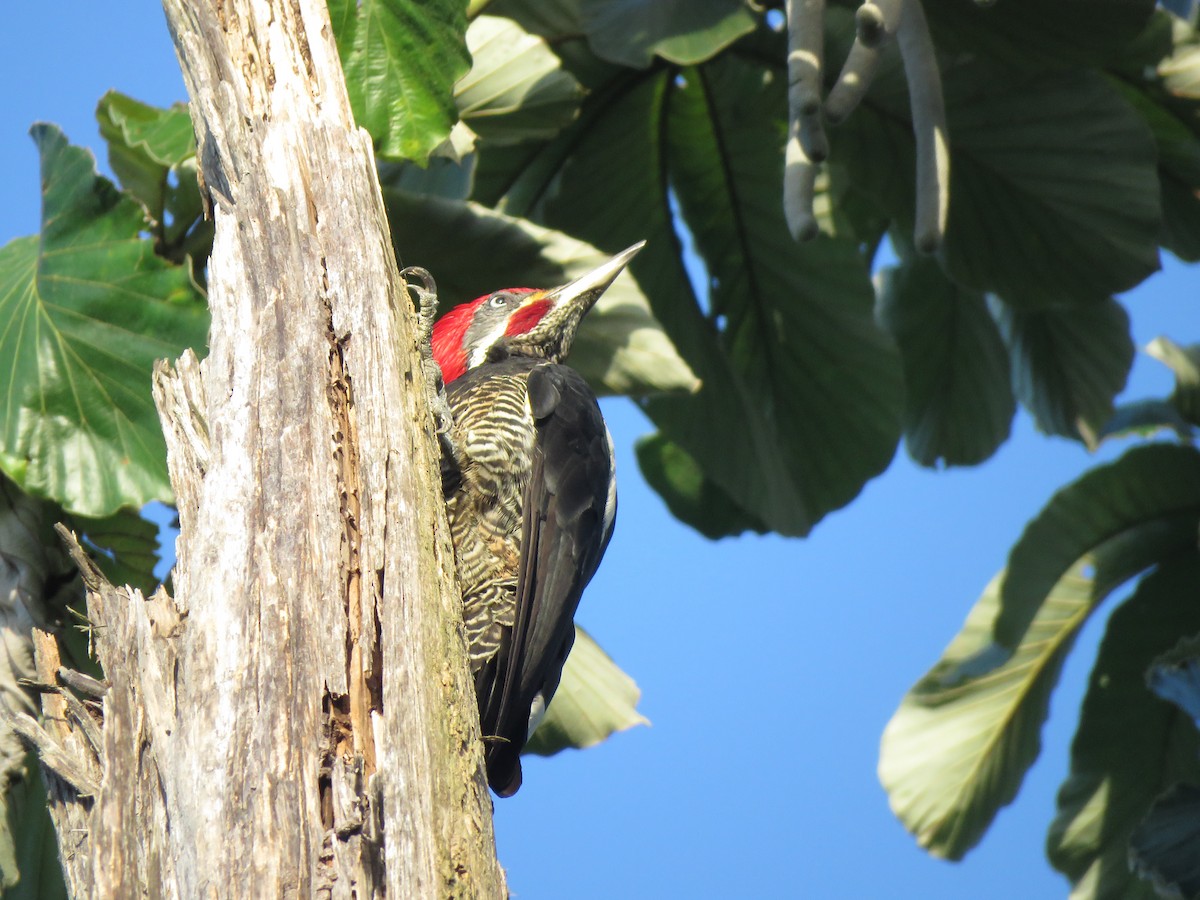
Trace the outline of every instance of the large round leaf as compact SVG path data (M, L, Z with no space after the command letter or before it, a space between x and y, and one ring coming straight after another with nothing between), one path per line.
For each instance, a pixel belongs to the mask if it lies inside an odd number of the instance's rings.
M1135 82L1115 81L1122 95L1139 113L1150 129L1156 143L1163 222L1162 245L1187 262L1200 259L1200 205L1197 201L1197 192L1200 188L1200 139L1194 127L1195 103L1186 101L1171 102L1155 84L1140 80Z
M1110 299L1090 306L1024 311L998 301L992 307L1011 356L1014 391L1043 432L1079 439L1094 448L1101 430L1113 415L1114 399L1124 388L1136 352L1130 334L1129 316L1117 301Z
M109 162L124 190L140 202L145 209L158 253L174 262L181 263L190 258L194 273L202 273L212 246L213 224L203 216L203 205L196 173L196 147L191 118L186 104L175 104L165 109L150 106L114 91L108 91L98 104L96 114L101 133L107 143Z
M483 139L499 143L511 143L532 138L550 138L576 116L584 91L572 75L563 69L559 60L541 37L528 33L512 20L482 15L472 22L466 33L467 44L473 59L471 70L455 85L454 94L462 119Z
M1146 688L1145 673L1156 656L1172 647L1180 635L1200 631L1200 604L1193 602L1200 593L1200 557L1193 551L1168 560L1142 581L1133 597L1111 616L1091 677L1072 748L1070 773L1058 795L1058 812L1048 836L1048 853L1053 864L1070 877L1075 886L1071 896L1083 898L1119 897L1152 899L1157 895L1149 882L1139 880L1128 868L1129 838L1159 793L1180 779L1200 784L1200 737L1193 722L1170 704L1153 696Z
M161 223L169 197L174 193L168 177L173 167L177 167L195 155L196 147L191 117L185 104L176 104L168 109L155 108L115 91L109 91L99 102L96 113L102 135L108 144L110 163L125 190L134 195L145 207L152 218ZM193 219L199 211L199 191L194 182L186 186L195 197ZM172 212L179 218L178 209Z
M950 273L967 285L1001 294L1007 302L1025 306L1099 300L1133 287L1158 268L1158 241L1161 218L1154 142L1143 120L1099 75L1085 71L1054 72L1019 81L1003 70L969 64L946 74L948 116L952 149L951 205L945 252Z
M540 755L551 755L569 747L582 749L600 743L613 733L649 723L636 709L641 694L634 680L619 668L586 631L576 625L575 641L562 671L562 679L544 718L531 736L524 752Z
M714 539L751 530L763 533L768 528L734 502L732 498L709 478L694 459L680 447L656 432L637 441L636 452L639 466L647 482L662 498L675 518L690 525L705 536Z
M1119 535L1180 518L1200 520L1200 452L1193 447L1170 444L1153 444L1133 449L1112 464L1099 467L1056 493L1040 514L1031 521L1009 555L1008 574L1001 592L1001 609L995 624L994 637L998 649L1015 649L1050 591L1069 567L1094 548Z
M458 117L452 90L456 80L468 71L471 61L465 45L466 5L456 0L428 0L418 3L401 0L330 0L328 7L356 121L371 134L380 157L425 162L432 150L446 138Z
M971 465L984 461L1007 439L1016 407L1009 381L1009 360L1004 344L982 296L961 289L946 278L937 263L928 259L915 259L881 273L877 315L898 344L903 360L906 390L904 425L907 450L921 465Z
M995 631L1003 609L1005 587L1016 575L1013 565L990 583L938 663L907 694L885 730L880 752L879 773L894 812L927 850L936 855L958 860L981 839L997 812L1015 797L1025 774L1040 750L1040 731L1064 659L1085 620L1108 594L1148 566L1194 543L1198 513L1189 513L1142 525L1099 544L1079 558L1041 595L1036 614L1011 654L995 645Z
M704 386L696 396L651 398L645 408L664 436L754 523L788 534L805 534L825 513L846 503L891 460L899 432L902 390L898 353L872 317L873 294L859 247L849 240L822 239L801 248L788 234L780 201L786 92L783 80L734 58L723 57L697 70L620 78L588 100L580 121L560 139L508 163L503 198L511 212L541 215L547 223L612 251L644 238L649 242L632 267L658 318ZM675 201L708 266L710 296L697 298L687 277L673 221ZM493 165L484 152L480 171Z
M1116 58L1141 31L1155 8L1154 0L1093 0L1083 7L1075 0L1005 0L1001 2L964 2L960 0L922 0L939 46L951 45L985 53L1010 63L1040 69L1105 62Z
M557 47L565 39L584 35L594 53L602 59L628 67L645 68L657 57L679 64L693 64L708 59L754 28L756 23L754 14L740 0L499 0L487 8L497 15L510 16L531 31L553 40Z
M146 222L141 207L95 173L94 161L87 151L69 146L57 128L42 125L32 130L40 151L44 203L42 236L15 240L0 250L0 359L5 360L5 388L0 394L0 467L25 490L55 499L71 512L103 517L123 506L140 506L152 499L171 500L166 470L165 446L150 391L150 374L155 359L176 357L188 346L203 351L209 316L185 267L172 266L155 256L151 242L138 237Z
M1081 69L1022 75L988 61L969 57L943 72L951 154L950 210L942 261L955 281L972 289L1000 294L1006 302L1026 309L1101 301L1135 285L1157 269L1161 219L1155 143L1144 121L1099 74ZM862 107L839 128L831 130L831 165L848 169L854 184L871 194L907 231L912 232L914 151L907 101L896 60L888 59Z
M723 58L703 67L685 70L668 93L666 116L667 170L683 216L706 263L710 279L707 317L701 318L693 304L682 310L677 300L668 330L686 323L708 344L700 353L726 356L746 398L758 410L763 442L779 454L781 474L774 487L764 479L756 502L745 503L745 477L718 469L729 440L700 413L705 399L652 403L647 409L665 434L690 451L719 484L756 515L770 492L789 482L801 502L791 513L806 511L813 521L852 500L865 480L885 469L895 452L903 388L896 347L873 319L873 294L858 247L850 241L821 238L808 245L796 245L785 224L780 200L785 92L783 81L735 58ZM762 516L773 528L786 532L806 531L777 516ZM759 468L756 459L743 459L745 467Z
M706 60L740 37L754 29L756 23L747 6L738 0L579 0L583 27L595 52L603 58L626 66L643 67L650 65L655 55L675 63L690 65Z

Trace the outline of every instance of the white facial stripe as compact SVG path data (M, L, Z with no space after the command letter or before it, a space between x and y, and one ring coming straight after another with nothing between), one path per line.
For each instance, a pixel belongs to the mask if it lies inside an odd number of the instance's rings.
M498 323L495 328L480 341L476 343L468 358L468 369L479 365L486 361L488 352L493 345L503 337L513 316L519 311L533 303L545 298L545 291L536 291L531 293L507 316Z
M504 334L508 325L508 316L500 321L494 329L481 341L475 345L470 354L468 362L468 368L474 368L486 361L489 350Z

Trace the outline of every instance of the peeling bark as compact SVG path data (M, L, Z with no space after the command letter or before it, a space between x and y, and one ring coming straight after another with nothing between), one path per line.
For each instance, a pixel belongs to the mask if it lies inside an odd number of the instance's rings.
M326 12L317 0L164 0L191 99L201 172L217 231L209 270L210 352L202 363L189 353L156 371L154 393L164 426L181 527L172 596L114 588L72 547L85 576L95 649L109 682L98 715L58 683L56 660L44 659L46 738L75 761L49 773L69 886L76 897L497 897L506 894L494 842L454 570L409 298L397 273L368 136L354 127Z

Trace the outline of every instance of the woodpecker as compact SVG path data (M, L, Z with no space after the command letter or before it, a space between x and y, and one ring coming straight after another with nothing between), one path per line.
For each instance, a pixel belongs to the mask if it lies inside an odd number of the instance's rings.
M551 290L521 288L496 291L448 311L432 329L432 352L442 371L452 418L449 436L454 452L443 457L443 482L464 606L463 612L484 740L488 783L501 798L513 795L522 784L520 753L553 696L574 638L573 618L582 593L595 572L611 536L616 508L613 447L593 392L579 373L563 364L581 319L642 247L638 243L570 284Z

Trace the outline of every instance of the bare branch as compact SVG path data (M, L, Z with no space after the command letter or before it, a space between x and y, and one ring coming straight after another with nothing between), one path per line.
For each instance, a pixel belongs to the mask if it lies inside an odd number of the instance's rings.
M67 782L83 797L89 798L98 793L100 787L99 778L88 771L75 755L69 752L30 716L24 713L11 714L9 722L17 734L25 740L30 748L38 752L41 763Z

